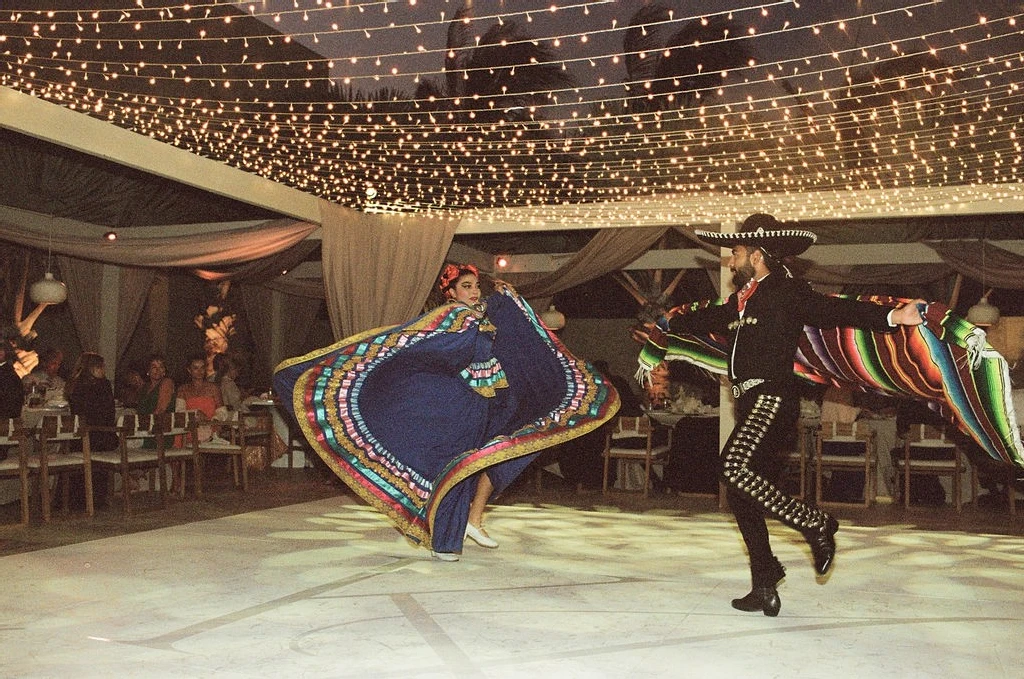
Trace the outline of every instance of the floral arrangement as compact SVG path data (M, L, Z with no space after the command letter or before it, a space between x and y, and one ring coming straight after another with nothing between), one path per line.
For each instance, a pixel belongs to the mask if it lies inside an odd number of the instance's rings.
M214 301L208 302L203 313L197 314L194 318L194 323L204 334L204 348L207 358L207 373L212 374L212 362L215 355L224 353L228 350L230 337L234 335L236 330L235 326L236 314L229 310L224 303L228 290L226 285L222 284L218 286L218 295Z

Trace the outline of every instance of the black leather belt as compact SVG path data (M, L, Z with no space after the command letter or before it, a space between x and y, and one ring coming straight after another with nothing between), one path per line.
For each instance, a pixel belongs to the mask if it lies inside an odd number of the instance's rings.
M734 398L738 398L751 389L766 382L767 380L760 378L751 378L737 384L732 385L732 393Z

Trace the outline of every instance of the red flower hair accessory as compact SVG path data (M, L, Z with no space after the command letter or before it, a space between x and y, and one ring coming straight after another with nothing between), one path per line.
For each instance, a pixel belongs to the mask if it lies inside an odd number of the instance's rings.
M462 276L469 274L479 277L479 271L477 267L471 264L462 264L458 265L448 263L443 269L440 277L439 288L441 292L445 292Z

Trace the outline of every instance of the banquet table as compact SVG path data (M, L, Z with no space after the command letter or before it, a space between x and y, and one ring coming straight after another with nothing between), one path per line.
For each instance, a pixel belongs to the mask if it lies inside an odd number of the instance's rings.
M49 415L57 415L68 414L70 411L67 406L47 405L46 406L32 407L25 406L22 410L22 425L28 429L34 429L39 427L44 416Z
M696 412L686 413L661 410L648 410L647 414L656 424L673 430L673 441L669 459L663 472L663 483L668 490L673 492L715 495L719 494L719 409L705 406Z
M287 451L294 436L289 427L291 416L283 412L279 403L274 398L250 397L244 401L244 405L252 411L259 409L270 413L275 434L279 444L274 448ZM301 468L306 466L304 448L293 448L291 452L293 457L289 462L288 455L283 455L274 459L270 466L279 467L297 466Z

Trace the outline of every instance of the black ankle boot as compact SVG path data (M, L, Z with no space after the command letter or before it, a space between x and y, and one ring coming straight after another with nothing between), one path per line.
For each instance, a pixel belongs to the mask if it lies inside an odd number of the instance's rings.
M781 600L774 585L764 587L755 587L743 598L732 600L731 605L736 609L747 612L761 611L766 616L773 617L777 616L781 608Z
M817 529L805 532L804 536L811 548L814 561L815 570L819 575L826 576L834 561L836 546L834 536L840 526L833 517L827 517Z

